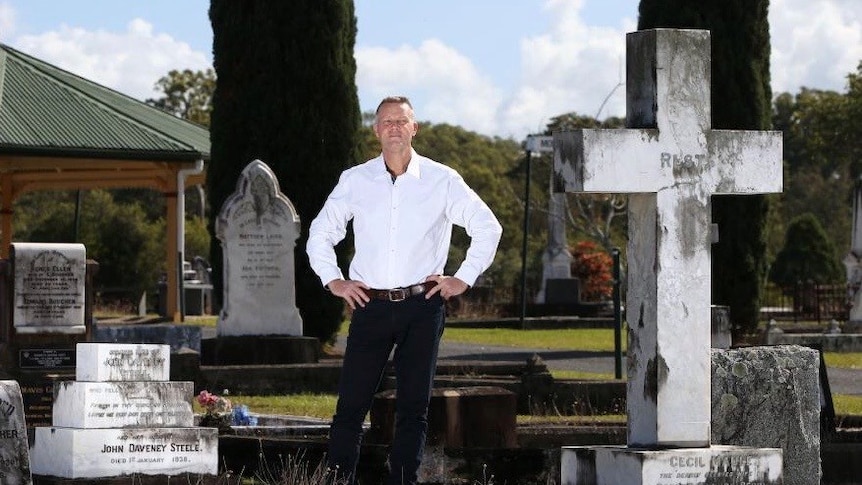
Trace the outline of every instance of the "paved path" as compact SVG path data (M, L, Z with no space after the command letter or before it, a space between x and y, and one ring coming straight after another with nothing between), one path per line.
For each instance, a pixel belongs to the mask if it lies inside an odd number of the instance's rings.
M549 370L572 370L600 374L614 375L615 365L613 352L596 352L572 350L556 350L520 348L449 342L444 340L439 351L439 358L447 360L481 360L488 361L525 362L537 353L545 363ZM840 394L862 396L862 369L827 368L827 374L832 394ZM335 347L343 350L344 338L340 337ZM623 355L622 372L625 373L625 357Z

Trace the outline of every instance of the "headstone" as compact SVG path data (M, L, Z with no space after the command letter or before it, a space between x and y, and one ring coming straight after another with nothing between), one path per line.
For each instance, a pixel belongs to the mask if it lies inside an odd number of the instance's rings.
M780 132L712 130L711 126L710 63L710 36L708 31L659 29L627 34L627 130L581 130L555 133L555 173L561 189L574 192L629 193L628 291L626 308L629 332L627 390L628 448L570 447L564 449L563 483L583 484L590 483L740 483L732 478L750 472L765 483L777 483L781 476L781 450L710 447L710 382L711 200L712 195L780 192L782 184L782 140Z
M10 250L10 259L0 261L0 323L0 375L5 379L13 379L19 382L28 426L50 425L54 381L71 377L75 374L75 344L89 340L92 326L92 281L97 269L96 262L86 260L86 248L79 244L33 243L12 243Z
M55 393L52 426L37 427L30 453L33 475L86 480L130 475L157 476L173 476L185 474L216 475L218 466L218 432L217 428L195 427L192 406L194 382L168 382L170 349L169 345L141 344L84 343L78 345L77 380L61 382L54 389Z
M28 485L32 483L29 460L27 434L22 396L18 383L14 381L0 381L0 483L7 485Z
M851 306L848 321L845 329L845 333L862 333L862 176L856 182L854 192L853 219L850 250L843 260L847 273L847 283L849 302Z
M715 305L711 305L711 348L728 349L732 346L732 327L730 319L730 310L728 306Z
M819 351L807 347L783 345L712 351L712 442L730 445L761 447L779 447L783 449L784 485L816 485L820 483L821 401L819 375Z
M296 306L294 253L296 241L300 234L299 216L290 200L280 192L277 178L271 169L260 160L254 160L246 166L240 175L236 190L225 202L215 223L215 230L223 250L223 305L217 323L218 336L281 335L299 336L303 335L302 320Z
M86 250L82 244L13 243L11 253L13 264L14 282L13 323L17 333L85 333L85 292Z

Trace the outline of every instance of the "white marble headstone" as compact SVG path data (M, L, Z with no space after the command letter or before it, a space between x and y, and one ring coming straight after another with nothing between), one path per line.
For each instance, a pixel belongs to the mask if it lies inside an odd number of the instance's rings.
M237 189L225 202L215 223L216 234L223 248L223 304L217 324L217 335L222 336L251 336L278 335L303 336L302 320L296 305L294 256L296 241L300 234L299 216L290 200L280 192L277 178L270 168L259 160L253 160L242 172L237 183Z
M80 244L48 243L12 243L11 257L14 275L13 323L17 333L63 333L76 334L85 332L85 309L86 253L84 245Z
M16 381L0 381L0 484L9 485L28 485L32 483L29 459L27 435L22 396L20 388Z
M76 380L88 382L133 381L170 381L170 346L166 344L87 343L77 343L76 348Z

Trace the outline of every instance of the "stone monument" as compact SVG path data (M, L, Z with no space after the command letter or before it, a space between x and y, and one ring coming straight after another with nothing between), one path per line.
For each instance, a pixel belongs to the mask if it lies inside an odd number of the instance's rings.
M573 256L569 250L566 235L566 194L552 191L549 197L548 230L548 243L545 251L542 256L543 269L542 274L542 286L535 299L536 303L579 303L579 279L572 278L571 267ZM570 300L562 300L560 293L566 294Z
M853 219L850 250L843 261L847 271L848 298L851 305L849 317L844 329L844 333L862 333L862 176L856 182L854 192Z
M14 381L0 381L0 483L7 485L28 485L32 483L29 460L27 434L22 396L18 383Z
M50 425L53 394L53 382L73 375L75 364L75 344L90 339L92 324L92 281L97 269L96 263L86 259L86 248L80 244L34 243L12 243L10 251L10 259L0 261L0 357L0 374L2 378L17 380L21 387L27 426Z
M202 364L277 364L317 362L317 339L303 337L302 319L296 305L294 256L296 241L300 234L300 219L292 203L280 190L276 175L263 161L255 160L248 164L239 176L236 190L225 202L215 222L215 231L223 250L223 300L217 323L217 339L211 342L202 342Z
M657 29L627 34L627 130L579 130L555 133L555 173L559 189L574 192L629 193L628 286L627 447L565 447L562 452L562 484L692 484L749 483L776 484L782 481L782 450L710 445L711 393L710 389L711 277L711 196L718 194L748 194L782 191L782 138L780 132L728 131L711 129L710 62L710 36L708 31Z
M53 426L37 427L30 453L33 475L85 480L133 475L162 479L157 483L166 483L164 476L193 475L216 475L218 466L218 432L217 428L195 427L192 406L194 382L169 382L170 350L169 345L147 344L83 343L77 345L76 380L59 382L54 388ZM134 483L145 483L141 478L135 478Z

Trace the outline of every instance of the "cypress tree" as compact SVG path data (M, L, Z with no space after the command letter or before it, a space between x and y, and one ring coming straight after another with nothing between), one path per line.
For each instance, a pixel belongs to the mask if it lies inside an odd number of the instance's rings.
M303 318L305 334L327 341L332 339L343 318L343 304L324 290L310 266L304 251L310 222L316 216L343 169L356 161L359 129L361 120L355 81L356 67L353 53L356 35L356 23L353 0L295 0L280 2L257 0L212 0L209 13L214 35L213 52L217 83L214 93L211 128L212 157L207 172L208 198L211 212L209 231L214 235L214 221L225 200L235 189L239 173L252 160L259 159L268 164L276 174L282 191L294 204L301 219L301 235L295 248L297 305ZM223 263L220 242L213 236L212 252L215 294L221 297ZM342 244L338 253L342 263L345 256Z
M769 67L770 50L768 16L769 0L703 0L696 2L688 0L640 0L638 29L667 28L689 28L710 30L712 55L712 127L718 129L766 130L771 126L771 94ZM718 224L720 241L712 247L712 304L729 305L734 336L753 331L758 323L761 286L766 266L765 262L766 236L765 225L769 202L764 195L726 195L712 199L713 222Z

